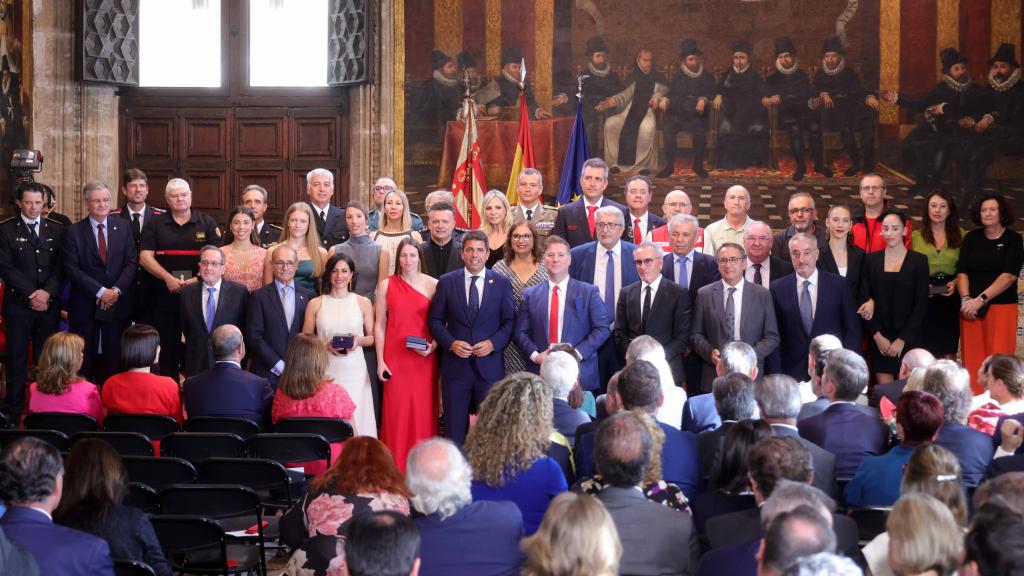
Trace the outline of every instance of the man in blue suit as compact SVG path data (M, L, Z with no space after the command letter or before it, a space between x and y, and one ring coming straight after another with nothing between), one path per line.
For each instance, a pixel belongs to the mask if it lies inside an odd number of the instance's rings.
M447 434L457 445L462 446L468 429L470 412L481 403L492 385L504 376L503 356L502 351L509 342L512 333L515 317L511 284L506 277L484 268L489 252L487 237L481 230L471 230L463 237L462 252L464 267L441 276L428 316L430 331L444 352L441 359L442 404L447 421Z
M215 328L210 337L214 360L214 366L185 380L183 384L183 396L185 409L189 416L217 416L246 418L262 426L269 422L269 407L275 392L266 379L241 369L240 362L245 356L245 347L241 331L235 326L227 324Z
M295 284L294 278L298 262L296 251L281 243L271 253L274 282L253 292L248 307L247 328L252 357L250 371L259 376L265 377L274 389L284 368L284 359L290 339L301 332L306 306L314 296L312 292Z
M772 282L770 288L778 326L780 345L766 361L768 373L784 373L800 381L806 374L807 356L811 339L821 334L833 334L840 338L845 349L858 350L861 336L860 321L844 278L838 275L818 270L816 266L819 252L816 239L811 235L797 234L789 240L789 252L795 272L782 277Z
M934 443L947 449L955 455L960 463L962 481L966 488L975 488L981 483L995 451L990 435L966 426L968 415L972 402L969 373L952 360L939 360L925 370L923 391L934 394L943 404L944 423L938 430Z
M569 270L572 259L568 242L558 236L551 236L546 240L543 261L548 273L548 282L530 287L524 291L515 326L514 337L524 356L531 361L526 368L537 374L552 345L560 343L572 344L577 359L580 363L581 384L585 391L599 388L597 353L610 334L607 312L597 287L569 277Z
M621 212L614 207L602 207L595 212L597 240L577 246L571 250L570 278L596 286L603 300L610 331L614 325L617 302L622 289L640 280L633 259L635 245L620 239L625 220ZM601 390L605 389L609 378L623 366L613 339L609 338L601 347L598 354L598 371Z
M38 565L39 573L48 576L108 576L113 574L113 564L107 542L93 535L55 524L51 515L60 502L63 490L64 471L62 459L57 449L43 441L32 437L25 437L8 444L0 457L0 498L10 506L0 521L0 526L8 538L31 553Z
M598 239L597 218L596 213L599 208L610 206L616 208L622 213L624 222L627 212L626 207L603 196L608 184L608 166L601 158L592 158L585 161L581 172L580 181L583 197L560 208L551 233L567 240L573 248ZM623 236L624 228L617 230L618 235Z
M121 218L108 218L111 207L112 195L107 185L98 181L90 181L83 188L83 199L88 217L69 227L63 237L62 257L65 273L72 286L67 306L70 330L84 338L85 344L82 373L95 382L101 382L120 370L120 338L133 313L130 301L118 302L131 291L138 264L136 247L130 225Z

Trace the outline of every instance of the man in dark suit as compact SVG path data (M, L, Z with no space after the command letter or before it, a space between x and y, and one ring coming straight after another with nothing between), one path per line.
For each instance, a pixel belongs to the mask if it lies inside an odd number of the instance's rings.
M783 374L775 374L764 377L755 388L755 394L762 419L771 425L773 432L776 436L796 438L810 453L813 465L813 485L831 497L836 496L835 471L835 456L813 443L800 437L797 425L797 416L801 408L799 387L795 379Z
M688 214L676 214L667 224L670 253L663 257L662 273L666 278L677 283L688 291L692 299L702 287L720 279L718 265L714 257L703 253L696 249L696 241L698 237L699 223L696 218ZM687 392L690 396L699 395L703 361L693 350L692 344L688 344L683 355L683 363L686 376Z
M625 198L629 214L624 239L636 244L646 240L653 240L653 230L666 224L665 220L649 211L652 195L652 182L649 177L642 175L634 175L627 179L625 185Z
M819 247L827 246L828 240L828 232L825 227L817 222L817 213L813 197L809 192L796 192L790 196L788 203L788 210L790 222L790 226L776 234L772 239L771 253L783 257L789 252L789 239L798 234L805 234L813 236L816 240Z
M836 456L836 477L838 482L852 478L864 456L876 456L884 453L889 449L890 430L871 409L856 404L856 400L868 382L868 370L865 360L854 352L843 349L830 352L822 380L822 389L831 404L822 413L798 422L800 436L818 445Z
M130 293L138 264L137 253L129 223L121 219L108 218L111 202L111 192L107 185L98 181L91 181L84 186L83 199L88 216L65 231L62 252L62 264L72 286L67 306L70 330L83 337L85 343L82 373L94 382L100 382L120 371L120 335L131 320L132 312L130 300L122 301L121 296Z
M463 445L469 424L469 415L483 400L493 384L504 376L502 351L509 342L515 319L511 284L506 277L484 268L489 251L486 236L482 231L473 230L464 235L462 249L464 267L441 276L429 313L428 322L431 333L444 351L441 360L442 404L447 421L447 435L459 446Z
M223 279L226 258L221 249L215 246L205 246L200 251L200 282L190 284L182 290L180 305L180 317L186 345L185 362L185 373L187 377L194 376L212 365L214 360L210 335L216 327L224 325L245 326L246 312L249 295L245 286Z
M814 400L805 402L802 406L797 417L798 421L817 415L824 411L831 404L822 389L821 381L828 358L831 352L842 348L842 343L835 335L826 334L811 338L808 354L808 371L809 381L800 386L809 385L809 392L814 396ZM806 399L808 395L802 389L801 398Z
M183 396L185 409L190 416L216 416L245 418L263 426L269 422L270 405L275 392L266 379L241 369L240 363L245 354L245 347L241 331L234 325L222 325L214 329L210 338L215 362L213 367L185 380L183 384Z
M295 250L283 244L277 246L271 254L274 282L253 292L248 305L247 330L252 356L251 371L255 374L267 378L273 388L277 388L278 379L285 368L284 359L290 339L301 332L306 306L314 296L312 292L294 283L298 260Z
M261 247L265 249L281 240L282 227L266 221L265 216L268 209L268 194L266 189L256 184L250 184L244 188L241 194L242 205L252 210L255 218L254 226Z
M795 272L772 282L770 289L780 334L780 346L768 359L769 373L784 373L796 379L803 378L807 371L807 353L812 337L824 334L838 335L846 349L855 350L859 347L861 334L860 321L844 278L815 268L819 253L815 237L799 234L789 240L789 252Z
M952 452L960 462L962 480L965 488L974 488L980 484L991 461L995 450L990 435L971 428L966 425L968 415L972 402L969 373L952 360L939 360L925 371L923 391L934 394L943 404L944 422L937 434L934 443Z
M424 256L424 270L430 276L436 278L463 266L461 255L462 241L454 236L455 224L454 207L448 203L436 203L429 206L427 212L430 237L420 245Z
M888 399L895 405L907 384L907 380L912 372L918 368L927 368L933 365L936 361L935 357L928 351L922 348L915 348L906 352L901 361L900 370L895 381L883 384L876 384L869 394L868 405L874 408L878 408L883 397Z
M690 515L674 513L667 508L646 499L639 488L651 459L652 437L645 424L635 415L627 412L613 415L600 424L596 434L595 455L598 470L607 486L598 495L614 522L622 547L622 556L618 567L622 574L640 575L685 574L693 573L699 553L696 532ZM644 361L639 361L630 367L641 363L651 365Z
M569 271L572 260L568 242L557 236L549 236L545 243L543 262L548 272L548 281L526 289L523 293L514 331L514 340L528 361L527 369L537 374L552 345L563 343L571 344L576 358L580 363L581 385L586 391L599 388L598 351L611 334L605 307L598 290L595 286L570 278Z
M792 266L784 254L770 253L772 239L771 230L766 223L758 221L751 221L744 233L744 247L747 259L745 265L744 277L748 281L766 288L770 288L770 283L793 272Z
M0 223L0 273L4 286L2 310L5 322L7 350L7 373L5 411L14 422L19 421L23 407L25 383L29 366L28 353L31 344L33 356L33 363L37 364L46 338L58 330L60 319L60 292L63 276L59 258L64 232L64 226L42 216L42 208L45 201L45 190L41 184L32 182L19 185L15 192L18 214Z
M697 442L701 473L706 486L711 490L723 487L714 483L719 468L726 435L731 427L741 420L754 418L757 413L757 407L754 394L754 381L744 374L732 372L713 380L712 394L714 398L716 411L721 419L721 425L713 430L702 432L697 436ZM729 343L732 345L744 343Z
M459 449L450 441L439 437L421 442L409 452L406 476L407 483L414 496L411 500L412 506L421 514L414 519L421 535L421 573L427 575L473 576L484 575L517 575L523 558L518 545L523 535L522 515L515 503L506 501L473 501L470 490L472 471Z
M590 158L584 164L581 172L580 181L584 197L560 207L552 233L566 239L572 248L597 239L596 221L596 209L606 206L611 206L621 210L624 220L628 214L625 206L603 197L608 184L608 165L599 158ZM618 230L619 234L623 234L623 230Z
M685 382L685 372L683 368L682 354L687 345L690 332L690 299L687 290L678 284L665 280L662 275L662 254L659 248L650 241L645 241L635 248L634 259L640 280L623 288L617 306L614 335L620 357L624 357L630 342L639 335L646 334L657 340L665 348L665 355L676 383Z
M57 449L45 442L33 437L25 437L9 443L0 456L0 498L10 506L0 520L0 527L11 541L27 550L33 556L41 574L48 576L110 576L114 570L109 548L105 540L90 534L55 524L51 518L61 499L64 476L63 461ZM3 572L13 575L21 572Z
M111 212L109 215L129 221L137 254L140 248L143 231L153 223L154 217L165 214L165 210L148 204L148 180L144 171L137 169L129 169L124 172L120 191L125 198L125 204L120 208ZM131 308L131 322L153 325L153 277L142 267L141 260L137 266L132 289L121 295L119 306Z
M312 169L306 176L307 188L307 200L314 213L314 220L321 244L324 248L328 249L347 240L349 235L345 221L344 209L332 203L334 196L334 176L331 171L321 168Z
M706 285L699 290L695 299L692 341L693 348L704 361L701 390L710 390L721 349L729 341L740 340L751 345L757 354L759 373L764 373L764 360L778 347L779 339L775 315L769 290L743 279L743 266L746 256L743 248L737 244L725 243L716 252L722 281Z

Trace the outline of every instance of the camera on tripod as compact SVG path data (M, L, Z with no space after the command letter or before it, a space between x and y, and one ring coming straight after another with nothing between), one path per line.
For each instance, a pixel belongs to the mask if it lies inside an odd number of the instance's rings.
M17 149L12 152L10 163L10 168L14 174L15 178L15 185L36 181L31 174L41 172L43 160L43 155L39 150Z

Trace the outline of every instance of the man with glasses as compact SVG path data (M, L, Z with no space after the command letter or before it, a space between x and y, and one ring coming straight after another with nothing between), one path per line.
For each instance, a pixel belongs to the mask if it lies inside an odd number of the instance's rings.
M725 217L709 225L706 229L703 250L705 254L715 255L719 246L728 242L742 244L744 236L749 225L754 221L748 214L751 204L750 195L747 189L740 185L734 185L727 189L723 203L726 212Z
M707 285L698 290L694 306L694 326L691 343L693 348L704 361L701 390L710 393L721 351L727 343L739 340L751 345L757 356L759 374L764 374L764 360L780 345L774 308L768 289L743 279L746 254L741 244L725 243L717 250L717 260L722 281Z
M397 189L397 185L394 180L388 177L381 177L376 180L372 191L372 195L374 208L368 212L368 226L371 231L379 230L380 215L383 210L384 202L388 193ZM421 232L424 228L424 224L422 218L416 213L410 212L411 223L411 227L413 231ZM428 195L428 200L426 204L429 209L430 204Z
M625 197L629 214L629 223L625 231L625 239L635 244L651 239L653 230L666 224L665 220L649 211L649 207L652 197L652 181L648 176L636 175L627 179L625 186Z
M623 288L617 306L614 334L619 356L623 359L630 343L641 334L651 336L663 346L676 385L686 385L682 356L689 342L691 315L691 301L687 290L678 284L664 279L662 275L663 257L662 252L653 242L645 241L638 245L634 252L634 262L640 280Z
M224 253L217 246L207 245L200 250L199 271L200 282L192 282L181 290L180 317L186 344L185 351L184 370L186 377L191 377L213 366L214 357L210 342L210 335L216 327L223 325L234 325L245 333L245 326L248 291L244 285L223 279L226 260Z
M621 211L624 219L627 213L626 207L603 196L608 184L608 166L601 158L592 158L585 161L581 171L580 182L583 197L559 208L552 234L557 235L567 240L573 248L597 239L596 220L596 213L600 208L608 206L614 207ZM620 235L624 232L624 228L618 231Z
M284 244L279 244L271 254L274 281L252 293L248 306L247 332L252 363L250 371L259 376L265 377L275 390L280 376L285 368L284 360L289 340L301 332L306 306L315 295L310 291L296 284L294 280L298 262L296 251Z
M773 238L771 249L771 253L783 258L787 258L788 252L788 241L797 234L807 234L815 237L819 246L826 245L828 241L828 233L825 227L818 224L816 206L813 198L808 192L796 192L789 197L788 210L790 225L784 230L776 234Z
M266 188L252 183L244 188L241 195L242 204L253 211L255 219L255 230L262 248L267 249L271 245L281 241L282 227L265 221L265 217L268 207L268 194Z
M871 173L863 175L859 186L860 198L864 206L854 214L851 230L853 237L853 244L868 253L876 252L885 249L885 241L882 235L882 224L878 217L889 207L892 199L886 196L886 186L882 177L878 174ZM906 246L909 250L911 243L911 224L909 220L906 227L905 240Z
M770 252L772 241L771 231L768 225L763 222L755 221L748 227L744 237L744 247L747 256L744 275L747 280L768 289L771 282L793 272L792 267L788 261L777 255Z
M674 189L667 194L663 202L662 210L665 222L669 221L678 214L690 215L692 211L692 203L687 193L681 189ZM653 229L651 233L651 240L666 253L673 251L670 238L669 228L667 223ZM704 231L698 224L693 244L694 248L702 249L704 242Z

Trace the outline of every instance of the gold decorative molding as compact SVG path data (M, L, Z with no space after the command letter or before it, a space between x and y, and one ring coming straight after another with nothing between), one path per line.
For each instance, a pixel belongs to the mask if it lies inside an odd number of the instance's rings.
M1008 42L1020 45L1021 35L1021 16L1022 4L1021 0L992 0L991 7L991 54L993 54L1000 44Z
M554 0L535 0L535 46L536 62L533 76L535 96L538 103L547 110L553 97L553 81L552 77L554 20Z
M434 47L450 56L454 57L462 50L463 42L463 0L434 0Z
M490 76L498 76L501 72L501 61L502 41L501 26L502 20L501 16L502 0L486 0L485 13L485 66L486 74Z
M960 29L959 25L960 15L960 0L937 0L936 7L936 46L938 51L948 47L952 47L960 50ZM941 63L936 60L936 74L937 78L941 77Z
M405 157L404 153L405 121L405 27L404 0L393 0L393 39L392 46L394 62L393 73L393 116L394 120L393 129L393 145L392 149L393 159L393 179L400 188L404 188L404 179Z
M879 41L880 53L880 60L879 85L880 89L899 91L900 47L900 0L881 0L880 7ZM880 123L892 125L898 124L899 116L898 107L890 105L884 105L880 107L879 116Z

